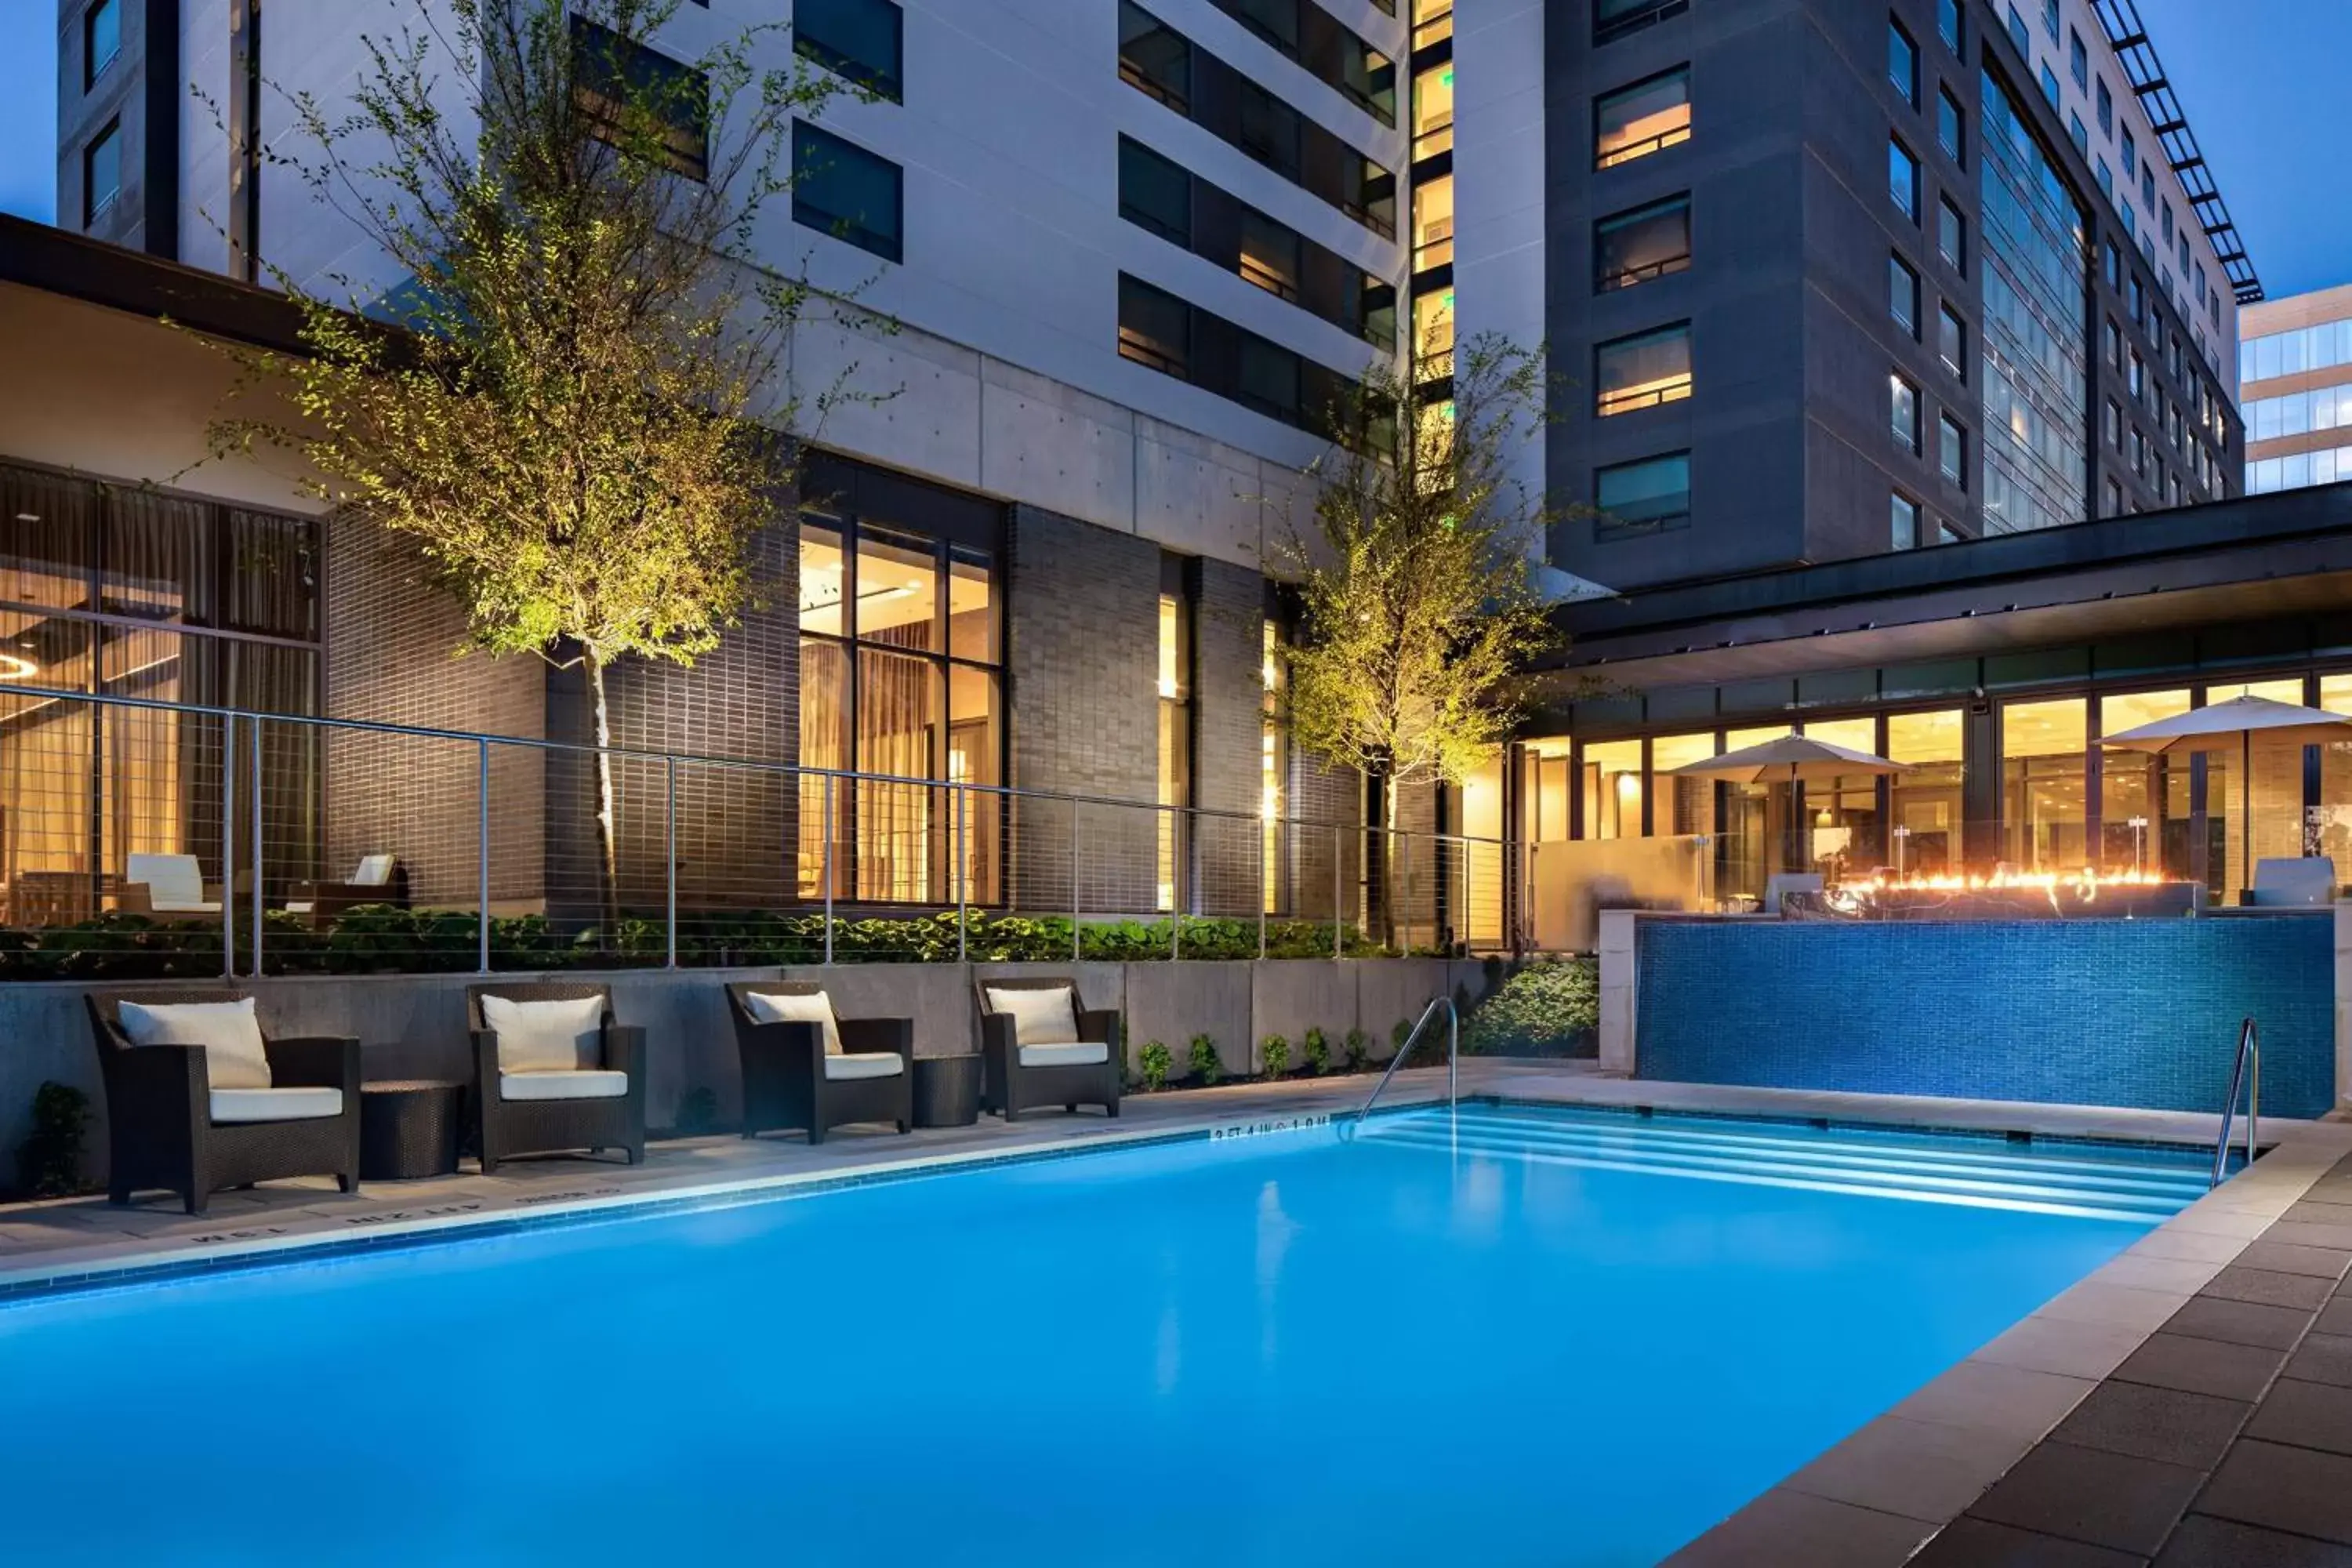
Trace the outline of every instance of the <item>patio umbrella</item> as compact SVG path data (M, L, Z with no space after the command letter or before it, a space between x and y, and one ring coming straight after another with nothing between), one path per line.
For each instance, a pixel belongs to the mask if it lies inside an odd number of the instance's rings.
M2251 695L2242 695L2101 738L2102 745L2151 754L2221 750L2234 738L2242 748L2242 814L2250 864L2252 844L2251 783L2251 748L2254 735L2306 744L2352 740L2352 717Z
M1669 776L1717 779L1739 784L1769 784L1822 782L1864 774L1891 774L1906 771L1906 765L1811 738L1791 734L1670 770Z

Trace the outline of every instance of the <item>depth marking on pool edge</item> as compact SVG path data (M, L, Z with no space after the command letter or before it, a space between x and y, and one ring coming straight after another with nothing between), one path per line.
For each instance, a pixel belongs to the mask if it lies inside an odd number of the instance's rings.
M1328 1126L1333 1119L1328 1112L1244 1123L1210 1129L1209 1139L1213 1142L1252 1137Z

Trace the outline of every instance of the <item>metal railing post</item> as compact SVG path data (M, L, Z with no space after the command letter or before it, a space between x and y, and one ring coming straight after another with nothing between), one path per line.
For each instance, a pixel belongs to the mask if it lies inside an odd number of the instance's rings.
M490 780L489 742L485 738L478 741L478 973L490 973L490 826L489 822Z
M1262 819L1255 847L1257 866L1256 887L1256 905L1258 933L1257 954L1260 961L1265 960L1267 948L1267 914L1268 894L1266 834L1270 826L1277 835L1280 830L1278 823L1270 824Z
M1171 962L1181 958L1181 930L1185 900L1186 883L1192 879L1185 875L1190 862L1186 853L1185 830L1188 813L1171 806L1170 811L1171 857L1171 874L1176 884L1171 888Z
M1473 851L1470 840L1466 835L1460 839L1462 864L1461 887L1462 890L1461 906L1457 915L1457 942L1463 956L1467 957L1471 953L1475 929L1475 911L1471 897L1472 889L1471 876Z
M828 772L824 778L823 821L823 842L821 858L824 908L824 963L830 966L835 961L835 776Z
M1394 900L1399 907L1402 953L1410 954L1412 945L1412 845L1413 841L1412 834L1408 833L1403 837L1402 848L1402 865L1396 879Z
M1333 830L1333 891L1334 959L1344 958L1344 935L1343 910L1345 829L1335 826Z
M265 897L263 882L264 800L262 786L262 722L257 718L249 724L250 742L252 858L253 887L252 891L251 973L257 978L264 973ZM234 879L231 876L223 894L225 907L235 899Z
M969 896L967 868L967 823L969 785L958 785L955 790L956 808L955 863L953 872L956 886L959 946L959 963L968 963Z
M221 776L222 826L222 871L224 885L221 910L224 947L224 978L234 979L236 975L234 873L236 862L234 841L236 830L235 751L235 716L224 713Z
M1080 836L1080 803L1073 797L1070 849L1070 903L1073 930L1072 949L1072 963L1077 963L1083 955L1079 924L1081 902L1079 870Z
M666 916L667 936L666 967L676 970L677 963L677 757L673 754L666 759Z

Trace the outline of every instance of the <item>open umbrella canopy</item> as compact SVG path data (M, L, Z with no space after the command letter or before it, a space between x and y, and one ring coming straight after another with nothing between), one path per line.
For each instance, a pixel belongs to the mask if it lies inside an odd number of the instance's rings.
M1715 778L1736 783L1759 784L1820 782L1859 775L1891 774L1906 771L1906 765L1804 736L1791 734L1673 769L1670 776Z
M2211 750L2249 743L2252 737L2308 743L2352 740L2352 717L2250 695L2242 695L2103 737L2102 745L2152 753Z

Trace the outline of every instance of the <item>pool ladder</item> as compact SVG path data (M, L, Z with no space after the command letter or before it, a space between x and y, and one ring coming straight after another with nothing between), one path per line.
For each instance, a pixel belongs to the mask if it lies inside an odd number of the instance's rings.
M1451 994L1442 994L1433 999L1392 1058L1374 1089L1355 1115L1354 1123L1360 1125L1370 1113L1433 1019L1443 1010L1447 1019L1447 1101L1450 1109L1458 1108L1458 1068L1459 1014Z
M2251 1016L2242 1022L2228 1095L2221 1113L2221 1127L2215 1149L2211 1184L2217 1187L2224 1177L2231 1140L2231 1121L2242 1088L2247 1099L2244 1146L2246 1162L2250 1166L2255 1158L2260 1078L2260 1047L2257 1023Z

